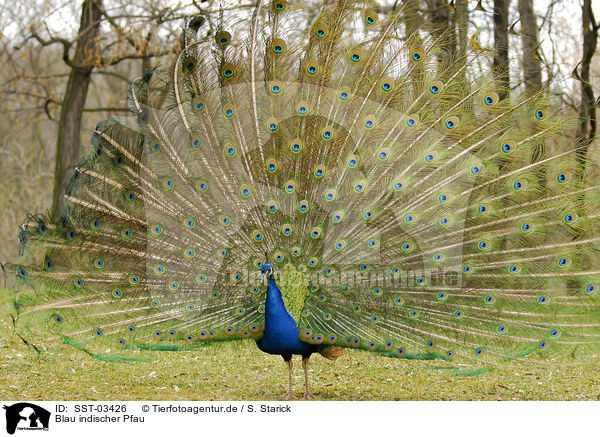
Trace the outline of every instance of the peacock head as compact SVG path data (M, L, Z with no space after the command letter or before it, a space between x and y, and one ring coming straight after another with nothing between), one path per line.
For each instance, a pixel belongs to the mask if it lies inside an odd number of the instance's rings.
M274 278L273 273L273 266L269 263L264 263L261 269L261 273L264 280L265 277L268 281Z

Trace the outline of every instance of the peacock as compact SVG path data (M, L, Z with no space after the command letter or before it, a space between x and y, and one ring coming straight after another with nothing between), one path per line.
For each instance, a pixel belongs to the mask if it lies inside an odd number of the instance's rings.
M369 0L323 0L317 4L278 0L259 1L203 11L184 22L179 50L169 67L157 67L131 82L126 101L132 116L100 122L93 133L90 153L75 170L65 196L66 217L30 213L20 229L21 259L7 267L15 281L14 316L16 333L33 346L35 338L57 338L99 359L133 359L130 351L199 349L210 343L250 339L264 352L282 356L290 375L286 398L292 398L292 355L301 355L309 399L308 364L313 353L335 361L349 347L393 358L433 360L463 372L485 372L512 362L542 363L583 350L593 354L600 341L599 173L584 153L589 144L569 136L577 121L552 92L509 92L491 68L491 52L473 35L467 51L451 50L452 31L421 17L412 1L381 6Z

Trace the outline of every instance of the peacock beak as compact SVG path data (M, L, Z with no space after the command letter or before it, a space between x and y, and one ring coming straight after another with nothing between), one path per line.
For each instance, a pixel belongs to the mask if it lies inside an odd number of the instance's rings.
M263 283L265 283L268 278L272 275L273 275L273 269L271 268L267 270L261 272L261 275Z

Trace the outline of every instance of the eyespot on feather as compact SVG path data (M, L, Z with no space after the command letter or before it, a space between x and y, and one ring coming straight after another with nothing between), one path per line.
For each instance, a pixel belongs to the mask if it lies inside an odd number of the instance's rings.
M272 80L269 87L269 91L272 95L277 96L281 95L283 93L284 87L281 81L277 80L273 81Z
M351 90L347 87L341 87L337 95L340 100L343 101L348 101L350 98L351 94Z
M444 86L443 82L442 82L438 80L431 82L428 89L429 93L433 95L437 95L441 93L444 88Z
M199 96L195 96L192 100L191 102L192 106L197 113L202 113L206 107L206 103L204 99L203 98ZM159 145L158 149L154 148L155 151L158 151L160 148L160 142L155 144L159 144Z
M394 89L394 85L395 83L393 79L388 77L389 78L385 78L380 81L380 85L381 89L385 92L389 92L393 90Z
M412 50L410 53L410 60L415 63L422 63L425 59L426 55L424 50L420 48L419 48Z
M236 70L234 65L230 63L224 63L220 69L221 77L228 80L234 78L236 74Z
M378 13L372 10L365 10L363 17L364 21L367 26L373 26L377 24L378 22Z
M266 123L266 125L268 132L273 133L277 132L279 129L279 122L274 118L269 118Z
M197 63L196 59L192 56L188 55L182 59L181 66L182 72L185 74L191 74L195 71L197 67Z
M319 65L316 61L312 60L308 62L307 61L305 68L306 73L310 76L316 76L319 72Z
M485 106L490 107L494 106L499 100L499 96L497 93L493 92L488 92L483 98L483 102Z
M516 150L517 146L515 141L511 140L509 140L501 142L500 147L502 152L506 154L510 154Z
M542 107L543 108L538 108L534 111L534 115L536 119L540 121L545 120L548 116L548 112L546 108Z
M215 36L215 40L218 46L222 48L226 47L231 41L231 35L229 32L225 31L218 31Z
M271 49L271 53L277 56L283 55L286 51L287 46L284 40L279 38L275 38L272 42L270 47Z
M362 49L360 48L355 48L351 49L348 55L349 59L352 63L360 63L363 59L364 53Z
M458 126L459 122L459 118L455 116L454 116L447 118L445 122L444 123L444 127L449 130L453 130L454 129Z
M299 138L295 138L290 144L289 148L292 153L298 153L302 151L304 146L302 140Z
M329 29L327 25L323 22L322 22L313 26L312 30L312 34L316 37L320 39L321 39L325 38L328 34L329 33Z
M408 115L405 122L408 127L411 128L415 127L418 125L419 121L419 115L417 114L412 114Z
M230 119L235 116L236 110L235 106L234 105L229 103L223 106L223 114L226 119Z
M299 116L304 116L308 114L309 110L308 103L304 101L300 101L296 107L296 111Z
M287 0L274 0L272 4L272 10L277 13L285 11L288 7L288 3Z

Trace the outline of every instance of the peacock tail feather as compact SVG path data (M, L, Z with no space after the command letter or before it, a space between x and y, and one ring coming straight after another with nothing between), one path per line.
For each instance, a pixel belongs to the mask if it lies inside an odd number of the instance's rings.
M290 313L297 318L301 341L368 350L396 358L446 359L492 366L513 359L540 361L600 342L598 175L582 171L575 154L584 146L566 136L576 121L549 93L514 95L501 101L502 88L489 73L481 75L474 66L490 64L490 54L473 38L468 54L447 51L448 32L416 19L408 4L383 12L375 3L351 0L323 0L318 13L293 2L275 0L247 8L208 12L187 21L181 38L182 48L170 68L158 69L133 81L127 100L134 119L104 121L94 130L91 153L76 170L66 197L69 215L56 221L44 215L29 215L22 229L23 260L11 267L20 284L15 299L18 332L47 331L94 354L118 354L134 348L189 349L214 341L262 337L266 295L259 268L267 261L273 264Z

